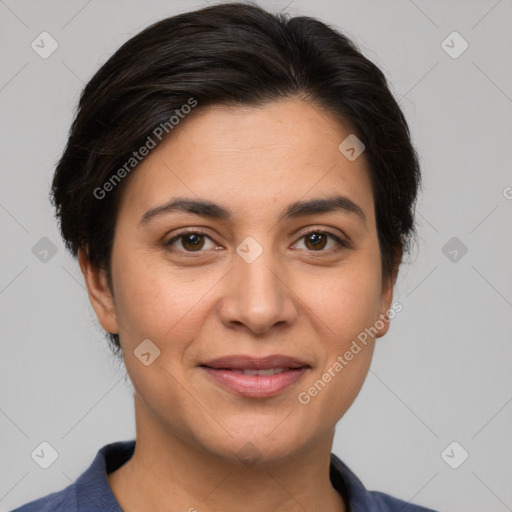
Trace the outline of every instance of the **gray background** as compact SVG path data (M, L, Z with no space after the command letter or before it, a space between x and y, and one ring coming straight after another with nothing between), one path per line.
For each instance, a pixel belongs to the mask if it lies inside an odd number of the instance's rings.
M512 281L511 262L512 157L512 1L327 1L261 1L261 5L314 16L336 26L358 43L363 53L383 69L408 119L422 165L425 187L418 205L419 246L402 268L394 299L404 304L386 337L379 339L371 372L355 404L338 425L333 449L369 487L445 511L512 511L512 408L511 335ZM122 368L113 360L90 306L77 263L63 249L47 194L55 163L62 153L80 90L97 69L127 39L155 20L207 4L199 1L24 1L0 0L0 79L1 155L0 222L3 235L0 286L2 340L0 413L1 447L0 509L4 511L66 486L87 468L99 448L109 442L135 438L131 385L124 380ZM32 460L31 453L44 440L57 450L59 458L45 471ZM42 59L30 46L42 31L48 31L60 46L48 59ZM440 454L454 440L470 455L458 469L452 469ZM449 56L440 44L455 30L470 44L458 59ZM55 245L57 252L44 258L36 245L45 236ZM460 462L461 447L449 453L452 464ZM456 237L455 246L442 250L452 237ZM457 51L461 41L448 42Z

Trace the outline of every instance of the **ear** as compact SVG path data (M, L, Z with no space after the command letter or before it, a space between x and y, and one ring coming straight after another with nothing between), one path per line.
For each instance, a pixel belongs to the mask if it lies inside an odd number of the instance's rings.
M116 316L113 296L109 287L106 275L106 271L92 264L89 260L86 250L80 248L78 251L78 261L86 283L91 304L102 327L109 333L116 334L119 332Z
M396 248L394 254L394 262L392 274L387 279L383 280L382 286L379 316L376 320L376 327L378 330L377 338L384 336L389 329L390 320L387 313L391 308L393 298L394 288L398 274L398 271L402 256L402 249ZM381 329L377 327L384 324Z

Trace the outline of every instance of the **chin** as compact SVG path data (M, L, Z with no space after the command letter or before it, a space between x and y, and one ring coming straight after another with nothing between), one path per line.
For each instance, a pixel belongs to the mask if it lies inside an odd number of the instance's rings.
M250 428L240 425L236 428L226 425L229 434L225 433L222 437L209 437L204 440L204 432L197 434L198 441L202 444L204 449L215 455L235 462L239 461L244 465L250 467L258 463L270 462L285 458L301 448L301 435L294 436L289 429L272 432L272 428L263 427L257 428Z

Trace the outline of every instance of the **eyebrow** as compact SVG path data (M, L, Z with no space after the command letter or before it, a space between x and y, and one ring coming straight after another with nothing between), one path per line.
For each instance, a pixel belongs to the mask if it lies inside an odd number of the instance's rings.
M356 215L366 227L366 217L361 207L345 196L339 195L323 198L317 198L309 200L299 201L289 204L285 210L278 218L278 222L285 220L293 219L315 214L320 214L336 212L341 212ZM207 200L200 200L183 197L177 197L162 205L150 209L143 214L138 225L146 224L153 219L174 212L182 212L189 213L208 218L222 220L230 220L233 216L232 212L227 208Z

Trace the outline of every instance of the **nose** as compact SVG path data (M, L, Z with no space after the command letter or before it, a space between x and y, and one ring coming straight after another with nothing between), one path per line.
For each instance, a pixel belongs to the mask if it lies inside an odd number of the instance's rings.
M295 321L298 315L295 296L286 278L286 274L275 261L275 257L270 250L265 250L256 260L249 263L237 255L234 260L234 266L227 277L229 282L219 308L219 312L222 323L229 328L237 327L249 329L253 334L263 335L273 328L282 328L291 326Z

